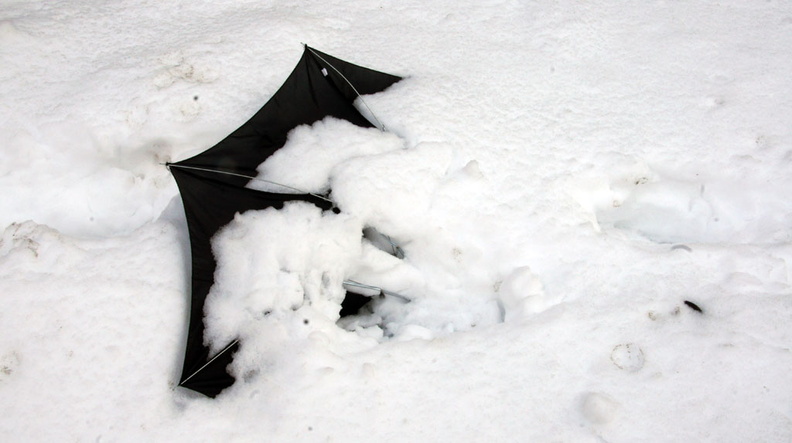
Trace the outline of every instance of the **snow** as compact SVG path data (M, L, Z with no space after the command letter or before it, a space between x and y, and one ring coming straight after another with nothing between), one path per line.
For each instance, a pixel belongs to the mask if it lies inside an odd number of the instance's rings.
M0 192L0 396L0 439L9 441L791 441L792 202L788 189L792 188L792 9L787 2L472 2L214 2L9 2L0 5ZM323 212L303 203L238 216L213 243L219 259L218 284L208 301L209 343L220 348L234 335L245 339L232 369L240 380L214 400L177 387L186 330L190 249L178 191L163 162L184 159L213 145L247 119L277 90L301 55L301 41L342 59L408 78L366 100L387 133L330 119L293 131L286 147L259 168L261 177L313 192L331 191L342 213ZM377 285L412 299L385 298L361 315L337 321L344 278ZM359 236L372 226L402 246L406 258L396 259Z

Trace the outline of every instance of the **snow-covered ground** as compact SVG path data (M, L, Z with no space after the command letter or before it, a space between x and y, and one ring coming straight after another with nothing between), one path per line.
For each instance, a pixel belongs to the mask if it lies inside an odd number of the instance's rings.
M669 2L475 1L418 2L102 1L37 2L5 0L0 6L0 433L2 441L773 441L792 441L792 4L782 1ZM365 100L389 131L362 129L331 119L295 130L283 151L259 168L263 176L315 191L330 189L343 212L337 215L301 205L239 216L216 243L219 285L207 304L208 341L242 334L246 341L232 368L240 380L214 400L174 386L178 380L186 331L189 244L178 191L163 162L184 159L211 146L247 119L277 90L301 55L301 41L345 60L409 78ZM411 302L390 299L374 307L374 313L337 321L342 279L353 278L404 294ZM404 247L402 261L359 239L364 226L374 226Z

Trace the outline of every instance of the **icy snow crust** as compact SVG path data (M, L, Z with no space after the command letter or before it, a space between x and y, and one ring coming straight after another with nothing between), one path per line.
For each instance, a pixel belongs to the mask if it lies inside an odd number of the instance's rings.
M17 441L792 441L791 373L792 151L792 6L785 2L532 2L304 2L298 5L257 2L5 1L0 7L0 190L0 298L0 440ZM215 238L218 282L207 303L207 342L217 346L237 335L245 340L232 369L240 381L214 400L175 387L185 340L190 246L176 186L162 162L184 159L211 146L247 119L276 91L299 58L302 42L365 67L409 77L366 101L389 130L384 133L330 119L294 130L286 147L259 168L261 177L313 192L332 190L340 215L302 204L241 214ZM411 297L411 303L385 299L360 316L337 320L346 277L378 285ZM359 236L371 225L403 246L404 261L379 250Z

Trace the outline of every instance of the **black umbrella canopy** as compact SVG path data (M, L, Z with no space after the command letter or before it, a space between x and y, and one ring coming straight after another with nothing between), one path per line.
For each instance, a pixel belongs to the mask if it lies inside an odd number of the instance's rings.
M249 177L256 176L256 167L286 143L288 133L298 125L311 124L328 116L344 119L362 127L374 127L352 104L358 96L382 91L402 78L351 64L306 46L303 55L297 65L281 87L260 110L243 125L213 147L191 158L179 162L175 165L223 170ZM242 176L228 179L235 183L246 183L249 179Z
M217 265L211 246L212 237L238 213L273 207L277 209L291 201L306 201L326 210L334 207L329 199L311 194L282 194L253 190L244 186L257 175L257 167L286 143L289 131L300 125L311 124L328 116L346 120L361 127L374 127L352 104L361 95L380 92L402 78L358 66L305 46L302 57L282 86L258 112L240 127L213 147L193 157L168 165L177 183L183 202L190 235L192 267L191 299L188 334L183 367L179 385L213 397L234 383L234 377L226 371L241 343L234 340L213 356L204 342L204 307L206 298L214 284L214 275Z

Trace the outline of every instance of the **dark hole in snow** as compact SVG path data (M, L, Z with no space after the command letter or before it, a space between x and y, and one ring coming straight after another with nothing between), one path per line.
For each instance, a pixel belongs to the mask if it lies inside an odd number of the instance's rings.
M346 317L358 314L365 305L372 301L371 297L347 291L344 299L341 305L340 317Z
M254 369L245 372L242 377L244 381L249 382L255 378L258 374L260 372L256 369Z

